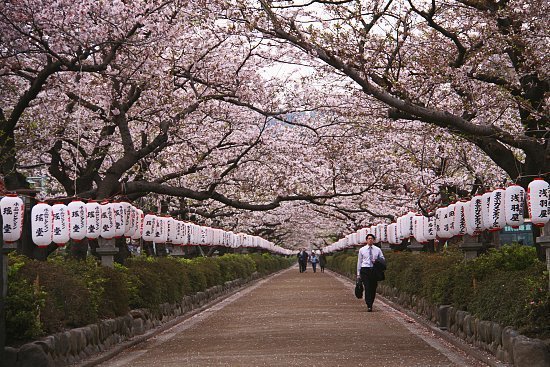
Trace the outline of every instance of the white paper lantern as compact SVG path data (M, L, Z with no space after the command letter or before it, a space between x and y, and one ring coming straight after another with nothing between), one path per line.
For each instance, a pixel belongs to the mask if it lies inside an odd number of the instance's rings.
M111 204L113 209L114 215L114 224L115 226L114 231L115 229L114 237L117 238L124 236L126 224L125 223L125 217L124 208L121 202L116 202Z
M207 236L207 227L203 226L199 226L198 230L197 243L199 245L207 245L208 241ZM248 247L248 242L247 245Z
M171 217L167 217L167 239L170 243L174 244L178 241L177 238L177 224L175 219Z
M356 246L358 243L357 239L357 235L356 233L348 234L349 242L350 247Z
M366 236L368 232L368 230L367 228L363 228L358 231L358 241L361 245L362 244L366 243Z
M491 206L490 202L491 196L491 192L487 192L482 195L482 218L483 226L484 230L489 230L491 227L492 222L491 219L492 218L491 211Z
M101 232L101 208L100 204L94 201L91 201L85 204L86 210L86 237L90 239L95 239L99 237Z
M67 205L59 203L52 206L53 226L53 232L52 241L59 246L65 245L70 239L70 228L71 224L69 211Z
M448 213L448 206L443 208L438 208L436 211L436 236L441 239L448 239L452 237L450 230L449 220Z
M398 243L397 233L396 226L397 228L397 224L395 223L390 223L392 224L388 225L388 241L389 243L394 245Z
M85 238L87 233L86 216L86 204L80 200L76 200L69 203L67 207L69 211L70 219L70 237L72 240L79 241Z
M214 229L213 240L213 244L217 246L225 246L225 240L226 242L225 235L225 231L222 230L218 228L216 228Z
M423 234L424 224L423 222L424 218L421 214L416 214L413 218L413 236L419 243L423 243L427 242L427 241Z
M185 227L182 221L174 219L174 233L171 240L173 245L176 246L180 246L183 242L183 231ZM170 230L167 235L170 236Z
M164 217L158 216L155 224L154 241L156 243L164 243L167 241L168 237L168 217Z
M250 247L250 240L249 235L245 234L243 234L242 238L242 242L241 246L245 248Z
M454 215L454 231L455 235L459 235L459 236L463 235L467 233L466 214L466 201L460 201L455 204Z
M152 214L148 214L144 216L142 237L144 241L148 241L150 242L154 241L154 236L156 228L156 222L158 218L156 215Z
M377 227L378 226L374 225L370 227L369 228L368 234L371 234L375 236L374 243L377 243L379 240L379 236L377 231ZM347 245L349 245L349 240L348 238Z
M483 201L481 195L476 195L471 199L467 208L466 217L467 233L472 236L477 235L484 230L483 221Z
M127 224L126 228L124 235L125 237L132 238L135 233L137 230L137 223L138 219L137 217L138 213L136 208L132 205L129 204L129 207L125 210L127 213Z
M192 223L187 223L186 225L188 233L188 244L191 245L197 245L198 243L198 226Z
M402 235L404 239L406 239L410 238L413 234L413 227L414 223L413 222L415 213L411 212L408 213L402 217L401 227L402 227L401 231L401 235Z
M435 219L434 215L429 217L424 217L423 222L423 232L424 238L428 241L434 240L436 237Z
M125 201L123 201L119 203L121 204L123 209L124 223L124 231L123 235L127 237L130 237L130 235L125 234L130 231L131 224L132 208L133 206L129 203Z
M143 228L144 214L142 210L140 209L135 208L135 230L131 237L132 240L137 240L141 238L143 234Z
M525 191L522 186L517 185L513 185L506 188L505 195L505 215L506 225L516 228L524 223L524 211L525 195Z
M234 248L236 247L236 243L237 237L235 233L231 231L228 232L230 238L229 239L229 247Z
M529 215L533 224L537 226L544 226L550 219L549 207L550 193L550 184L541 178L537 178L528 185L528 191L527 196Z
M115 216L114 207L112 203L101 204L101 221L100 236L105 239L111 239L115 237Z
M5 243L11 243L19 240L21 237L23 225L24 211L24 203L22 199L13 194L6 194L8 195L0 199L0 212L2 216L3 223L2 228L2 235Z
M457 235L458 235L458 228L455 228L455 223L456 207L456 203L451 203L447 208L447 220L449 227L450 236L453 237Z
M398 237L399 241L402 241L404 239L404 235L402 229L403 224L402 223L403 219L402 215L401 217L398 217L396 221L396 236Z
M189 223L183 222L183 229L182 236L183 236L181 245L185 246L186 245L191 245L191 223Z
M489 231L500 231L506 225L505 208L505 190L500 188L495 190L491 193L490 202L490 216L491 222Z
M32 208L31 215L31 223L32 239L35 244L39 247L46 247L52 242L53 234L53 219L52 210L51 206L45 203L38 203Z
M237 235L236 248L242 247L244 242L245 234L243 233L238 233Z
M383 223L377 225L377 231L379 235L378 241L376 242L387 242L387 225Z

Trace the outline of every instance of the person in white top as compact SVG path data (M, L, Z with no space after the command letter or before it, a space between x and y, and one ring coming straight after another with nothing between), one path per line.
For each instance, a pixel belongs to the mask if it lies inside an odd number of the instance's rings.
M367 304L368 312L372 312L373 305L376 294L378 280L375 272L374 265L377 262L381 262L385 263L384 255L379 247L373 246L376 237L372 234L368 234L366 238L366 245L359 249L357 265L357 279L361 279L364 287L365 303Z

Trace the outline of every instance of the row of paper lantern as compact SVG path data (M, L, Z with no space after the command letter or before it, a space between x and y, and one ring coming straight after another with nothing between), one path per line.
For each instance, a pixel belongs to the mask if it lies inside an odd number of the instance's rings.
M537 226L544 226L550 219L549 201L550 189L550 184L542 179L535 179L528 186L527 196L522 186L512 185L505 189L498 189L481 195L477 195L468 201L464 200L436 210L435 215L428 217L410 212L398 218L395 223L389 224L381 223L348 235L324 249L327 253L366 243L366 235L370 233L376 236L377 242L386 242L392 244L399 244L404 240L414 237L419 243L425 243L436 238L445 239L463 235L477 235L485 230L492 231L498 231L506 226L517 227L524 223L524 208L526 199L530 221Z
M100 237L107 239L124 237L136 240L141 238L145 241L149 241L157 243L170 243L176 246L194 245L217 246L236 248L240 247L261 248L271 252L289 255L291 252L260 237L241 233L236 234L232 232L181 221L168 216L159 216L152 214L144 215L143 211L126 202L100 203L93 201L86 203L77 199L67 205L60 203L52 205L44 203L38 203L31 210L31 222L32 240L39 247L46 247L53 242L61 246L71 240L96 239ZM14 195L10 195L0 199L0 208L3 219L3 238L5 242L14 242L20 239L22 233L24 205L22 199Z

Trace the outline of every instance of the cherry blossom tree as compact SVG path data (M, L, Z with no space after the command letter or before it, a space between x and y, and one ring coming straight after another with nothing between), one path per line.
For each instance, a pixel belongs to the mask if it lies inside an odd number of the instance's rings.
M332 72L347 78L350 94L359 91L368 96L369 104L385 109L388 117L405 124L415 121L440 128L458 137L465 143L472 143L504 170L511 179L525 186L535 175L547 175L550 170L548 135L548 110L546 101L549 85L544 37L548 28L547 14L548 4L542 1L481 1L423 2L411 0L363 1L260 1L257 9L243 3L240 14L234 14L235 18L244 20L251 26L274 39L283 40L303 51L304 57L312 57L331 67Z
M501 183L506 176L516 180L530 173L531 155L539 145L526 149L526 143L545 144L544 137L528 136L513 144L509 134L526 134L509 96L464 71L483 58L474 47L460 66L441 66L446 57L433 55L450 39L422 16L422 11L405 2L403 10L394 2L372 5L372 33L361 23L363 8L354 9L351 2L291 7L286 3L264 3L260 12L246 4L178 2L84 3L33 1L3 4L1 22L3 34L1 127L3 132L2 173L14 188L22 186L18 172L53 177L50 196L75 196L98 199L127 198L152 211L162 207L174 215L212 225L261 235L295 246L340 234L420 208L428 213L449 195L462 195ZM518 166L515 173L495 157L505 150L512 152ZM448 20L449 8L430 15L447 27L460 27ZM545 107L543 99L538 109L528 109L539 128ZM471 32L482 38L486 31L474 23ZM419 49L413 44L427 39L434 41ZM503 135L485 134L488 128L507 132ZM462 10L464 20L477 12ZM491 106L479 93L498 102ZM290 73L278 72L283 66L292 68ZM330 14L332 21L319 23ZM352 47L363 47L362 54Z

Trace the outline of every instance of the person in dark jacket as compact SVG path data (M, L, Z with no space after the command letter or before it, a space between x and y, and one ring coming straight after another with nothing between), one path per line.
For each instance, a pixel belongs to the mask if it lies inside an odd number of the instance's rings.
M320 272L324 272L324 269L326 265L326 255L321 251L319 257Z
M300 252L298 254L298 260L299 264L300 272L301 273L305 272L307 268L307 264L309 256L307 252L302 248Z

